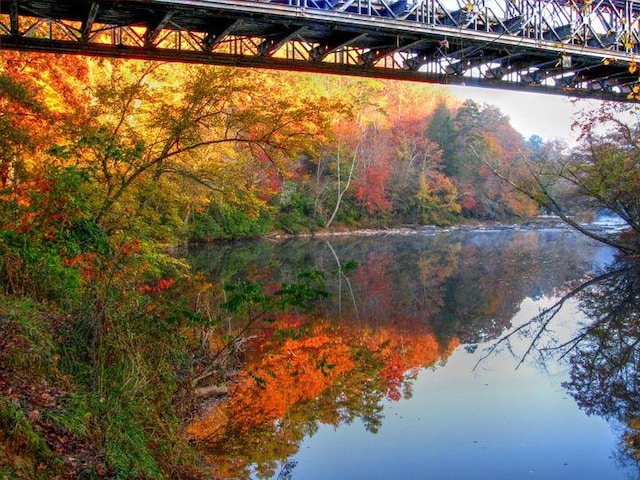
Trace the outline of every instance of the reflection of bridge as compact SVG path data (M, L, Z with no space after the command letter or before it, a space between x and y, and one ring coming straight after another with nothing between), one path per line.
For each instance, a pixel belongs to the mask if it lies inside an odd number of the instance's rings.
M0 0L0 48L45 51L322 72L537 91L603 98L626 99L638 82L634 54L640 54L640 0L249 0Z

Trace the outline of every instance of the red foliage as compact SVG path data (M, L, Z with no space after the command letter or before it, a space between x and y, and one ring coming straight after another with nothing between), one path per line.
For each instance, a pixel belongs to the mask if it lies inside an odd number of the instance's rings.
M72 210L68 204L68 200L65 195L56 191L56 179L34 176L33 178L12 186L6 194L0 197L0 201L4 201L14 205L12 216L4 219L0 226L3 230L14 231L23 234L34 232L47 242L56 240L60 231L67 223Z
M79 272L83 279L83 280L88 281L92 279L101 278L104 270L98 267L98 258L96 252L90 252L88 253L84 253L65 259L64 264L69 267L74 268Z
M134 239L131 243L127 244L125 244L122 248L122 254L126 256L138 253L140 247L140 243L139 239Z
M373 165L368 167L360 176L355 183L356 187L356 197L366 208L370 214L385 214L392 210L392 202L388 199L385 186L391 175L388 165Z
M175 282L175 279L171 278L161 279L155 284L151 285L143 285L139 290L143 293L160 293L165 290L169 289Z

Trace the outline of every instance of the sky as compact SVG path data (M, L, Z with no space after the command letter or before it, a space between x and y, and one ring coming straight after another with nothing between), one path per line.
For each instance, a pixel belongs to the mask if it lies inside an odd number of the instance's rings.
M574 115L586 106L596 106L596 101L589 101L581 100L575 105L569 97L556 95L542 94L483 88L459 86L447 86L452 94L463 99L469 98L481 104L485 103L494 105L510 118L512 126L526 138L536 134L545 140L560 139L565 141L570 145L575 143L576 134L570 130Z

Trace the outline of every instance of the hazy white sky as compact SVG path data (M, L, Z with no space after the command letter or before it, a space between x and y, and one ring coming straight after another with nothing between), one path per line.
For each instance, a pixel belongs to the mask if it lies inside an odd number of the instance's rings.
M455 96L462 98L470 98L481 104L485 103L497 106L502 112L510 117L511 125L526 138L536 134L547 140L558 138L564 140L569 144L575 143L576 134L571 131L571 126L574 114L589 105L595 106L596 102L582 100L574 105L569 97L554 95L548 95L483 88L447 86Z

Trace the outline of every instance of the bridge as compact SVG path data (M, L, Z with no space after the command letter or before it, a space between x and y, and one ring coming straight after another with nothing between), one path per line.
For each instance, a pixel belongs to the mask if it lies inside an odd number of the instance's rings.
M640 56L640 0L214 0L0 0L0 49L65 53L328 73L498 88L627 101L640 92L638 60Z

